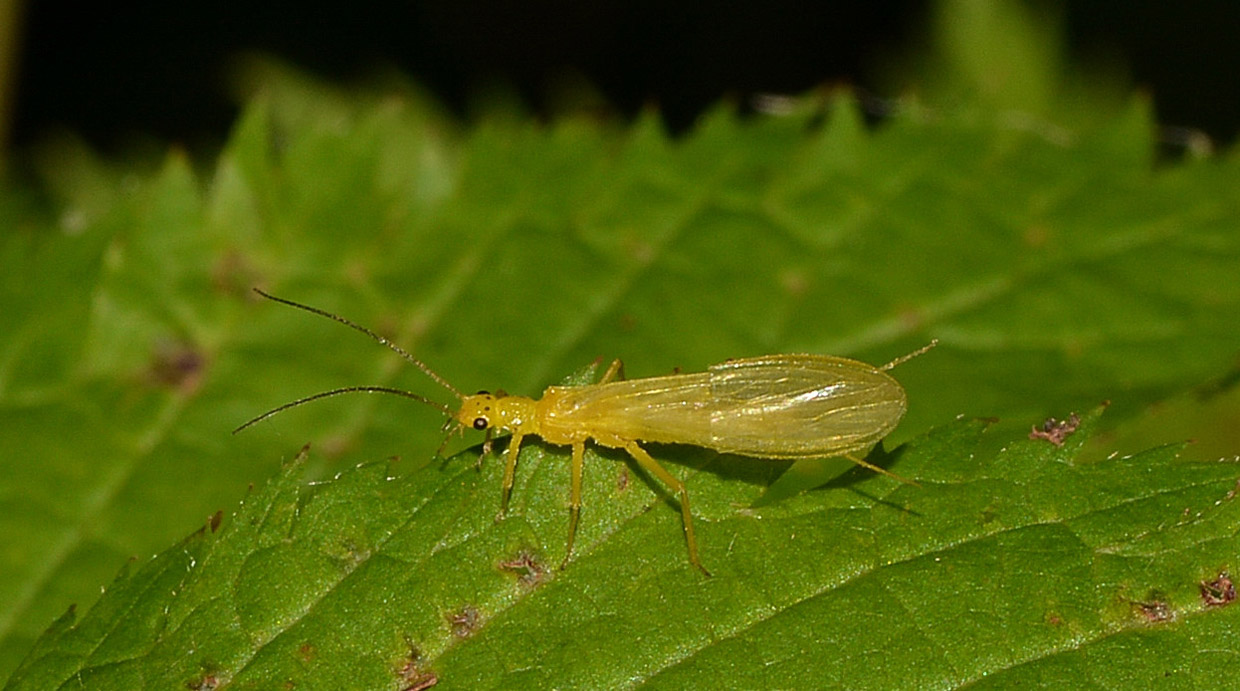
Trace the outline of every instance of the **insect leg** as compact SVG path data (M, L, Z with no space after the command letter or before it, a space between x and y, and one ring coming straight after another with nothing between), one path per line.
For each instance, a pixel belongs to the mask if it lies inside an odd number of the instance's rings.
M487 429L484 439L481 452L475 464L475 469L480 469L484 458L490 454L492 449L493 441L492 429Z
M617 358L611 364L599 382L599 384L605 384L614 380L625 380L626 378L623 366L623 362ZM628 466L624 464L621 468L622 481L627 484L628 474Z
M621 446L636 460L641 467L655 476L679 495L681 505L683 525L690 559L691 563L706 575L711 576L701 563L699 558L686 486L678 479L665 469L652 457L634 441L626 441Z
M511 492L514 484L515 472L518 454L523 437L521 434L514 433L510 440L506 456L506 461L502 487L501 516L506 513Z
M572 444L571 474L572 478L570 508L570 520L566 551L561 568L566 564L572 553L581 505L584 446L584 441Z
M863 467L890 477L902 483L917 486L921 486L916 482L905 478L892 472L868 462L852 454L844 454L843 457L850 461L855 463Z
M615 359L606 371L598 383L605 384L613 380L625 380L622 361L619 359Z

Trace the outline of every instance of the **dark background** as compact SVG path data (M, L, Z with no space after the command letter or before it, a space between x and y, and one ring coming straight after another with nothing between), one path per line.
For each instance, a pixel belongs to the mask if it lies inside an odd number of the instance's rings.
M198 147L221 143L239 108L227 82L234 57L250 50L275 55L329 79L349 81L392 66L428 86L459 113L485 85L506 84L538 111L548 108L550 88L567 74L583 76L623 114L656 103L672 131L683 131L701 110L726 95L742 100L753 92L798 93L825 83L848 82L883 96L895 95L873 75L883 59L908 53L928 35L929 2L910 0L848 4L801 0L701 3L601 0L508 2L481 0L430 3L357 0L351 3L224 1L199 3L30 1L25 11L11 142L20 149L55 128L69 128L105 151L121 149L138 136ZM1161 124L1201 129L1222 145L1234 140L1240 121L1240 82L1236 71L1240 42L1240 1L1214 0L1191 3L1133 3L1120 0L1094 0L1060 4L1034 1L1033 6L1060 13L1072 60L1122 65L1133 83L1152 92Z

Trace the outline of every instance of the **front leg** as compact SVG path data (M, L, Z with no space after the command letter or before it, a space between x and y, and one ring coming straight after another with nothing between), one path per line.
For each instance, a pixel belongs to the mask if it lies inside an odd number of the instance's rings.
M502 486L502 495L500 516L502 517L506 512L514 482L517 459L522 440L524 435L517 433L513 433L507 450L504 476Z
M482 465L483 459L491 453L493 442L493 429L487 429L484 439L481 452L476 461L475 470L480 470Z

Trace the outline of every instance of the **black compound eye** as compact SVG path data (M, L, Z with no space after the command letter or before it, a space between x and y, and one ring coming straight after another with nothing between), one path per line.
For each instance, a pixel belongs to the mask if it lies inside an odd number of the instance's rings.
M473 421L472 426L477 430L484 430L488 427L488 423L487 419L482 417L478 417Z

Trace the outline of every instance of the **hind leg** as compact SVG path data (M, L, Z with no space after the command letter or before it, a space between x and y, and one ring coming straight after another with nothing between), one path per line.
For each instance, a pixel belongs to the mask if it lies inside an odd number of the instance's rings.
M699 558L689 501L686 487L683 483L668 471L635 442L628 441L620 444L641 467L655 476L678 495L681 505L683 526L686 539L690 562L707 576L711 575L704 567Z
M561 569L565 566L572 554L581 506L584 446L584 442L572 444L570 517L569 530L564 560L561 565Z

